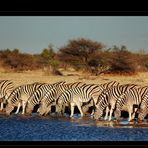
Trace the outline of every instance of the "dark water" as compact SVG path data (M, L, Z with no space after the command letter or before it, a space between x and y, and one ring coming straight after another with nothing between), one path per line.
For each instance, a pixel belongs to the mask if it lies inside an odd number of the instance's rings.
M111 122L105 121L96 121L89 117L80 118L79 114L75 115L75 117L71 119L65 113L65 117L59 118L55 117L52 113L51 117L43 118L39 117L34 114L33 115L33 116L29 118L26 117L21 115L12 115L9 117L5 117L4 115L0 115L0 141L148 141L148 125L147 121L141 124L135 123L137 122L129 123L128 124L127 119L122 119L122 121L118 124L112 121Z

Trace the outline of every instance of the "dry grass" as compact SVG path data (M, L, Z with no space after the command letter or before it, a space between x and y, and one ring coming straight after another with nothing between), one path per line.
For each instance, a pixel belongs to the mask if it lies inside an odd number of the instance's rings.
M63 75L64 76L58 76L48 75L46 74L42 71L29 71L31 72L15 73L10 73L0 72L0 80L8 79L13 81L16 85L17 86L24 84L29 84L35 82L53 83L56 82L60 81L73 82L79 81L81 82L98 84L105 83L111 81L117 81L121 83L121 84L132 83L142 85L147 85L148 83L148 72L140 73L136 75L130 76L126 76L112 75L106 74L98 76L91 76L85 73L80 73L73 71L62 71Z

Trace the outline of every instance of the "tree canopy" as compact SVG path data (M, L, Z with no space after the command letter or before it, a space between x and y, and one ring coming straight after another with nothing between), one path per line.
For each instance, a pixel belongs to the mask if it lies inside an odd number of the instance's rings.
M111 48L107 49L105 47L102 43L88 39L82 38L76 38L78 39L73 39L68 41L68 42L65 46L61 47L60 47L58 51L55 51L51 43L47 48L42 49L41 53L33 55L34 54L22 53L21 54L20 49L4 49L0 50L0 66L4 68L4 69L8 69L16 71L32 70L41 69L49 69L50 73L59 74L60 74L59 69L60 67L64 68L69 66L74 68L76 70L80 70L84 71L84 70L88 73L94 74L96 75L102 73L100 72L115 73L124 74L122 73L130 74L135 73L141 71L147 71L148 69L148 54L143 50L145 49L140 49L139 52L135 53L128 50L128 48L124 45L123 45L119 47L115 45Z

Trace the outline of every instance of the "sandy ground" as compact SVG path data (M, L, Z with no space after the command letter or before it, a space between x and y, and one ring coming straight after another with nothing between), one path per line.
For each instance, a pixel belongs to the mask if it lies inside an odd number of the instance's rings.
M106 74L102 74L98 76L90 76L86 73L80 73L73 71L62 71L63 75L61 76L54 76L46 73L42 71L27 71L29 72L15 73L10 73L0 72L0 80L3 80L8 79L13 81L16 86L18 86L24 84L28 84L36 82L53 83L60 81L66 81L67 83L76 82L92 83L96 84L100 84L112 81L117 81L121 83L122 84L130 83L137 84L144 86L148 84L148 72L138 73L137 75L129 76L110 75Z

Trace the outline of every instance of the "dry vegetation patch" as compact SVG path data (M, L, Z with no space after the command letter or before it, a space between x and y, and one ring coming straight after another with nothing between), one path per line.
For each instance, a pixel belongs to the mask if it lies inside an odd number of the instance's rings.
M52 83L60 81L65 81L68 83L70 83L78 81L86 83L91 83L98 84L105 83L111 81L117 81L123 84L130 83L132 83L142 85L147 85L148 83L148 72L144 72L129 76L119 75L107 74L103 74L98 76L94 76L88 75L85 73L69 71L62 71L63 75L58 75L56 76L52 75L48 75L43 72L44 71L38 70L36 71L31 71L16 73L10 73L0 72L0 80L3 80L8 79L13 81L16 85L16 86L24 84L27 84L35 82Z

